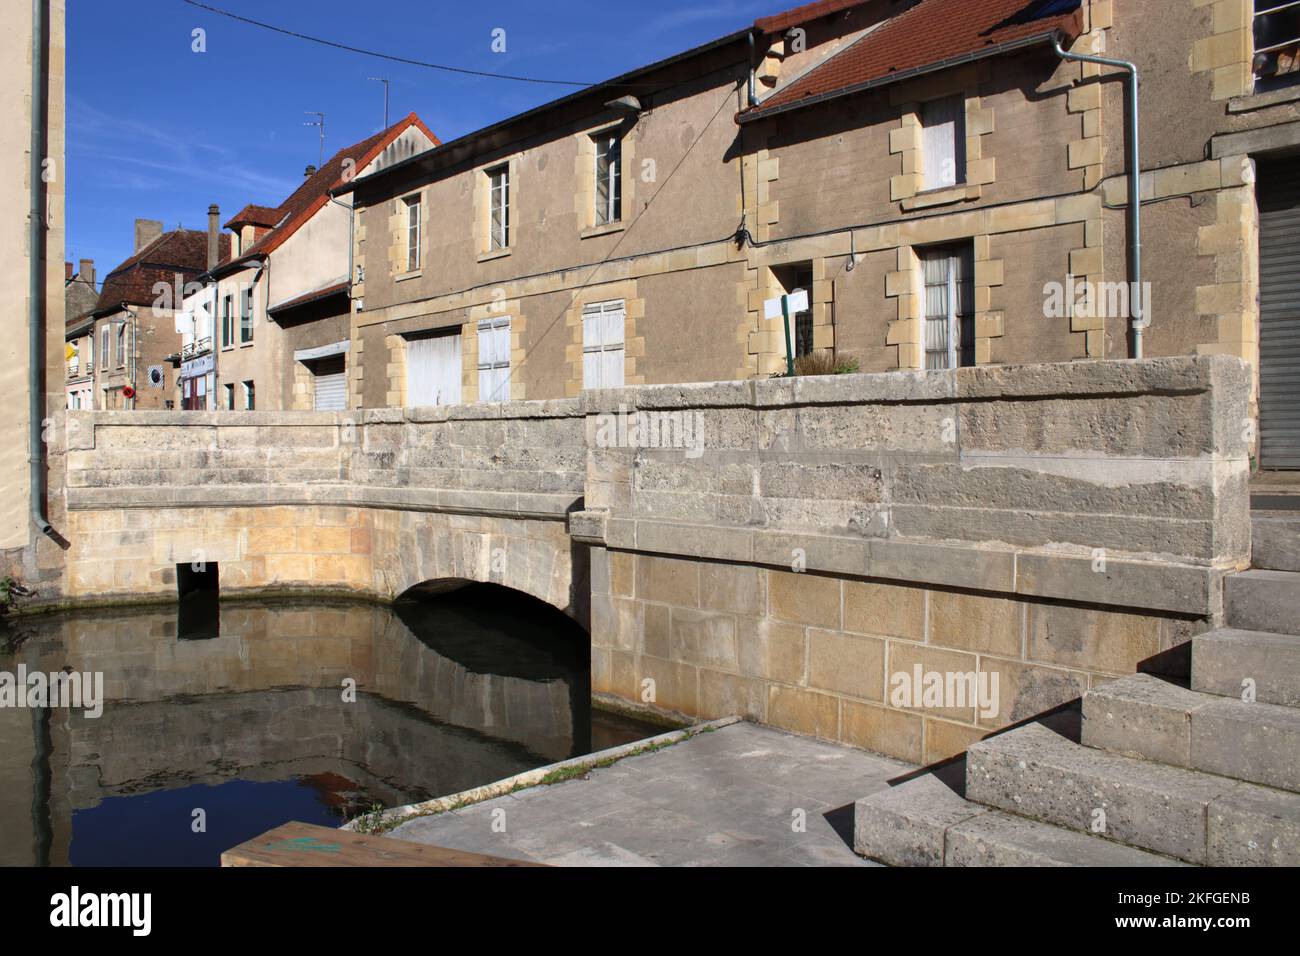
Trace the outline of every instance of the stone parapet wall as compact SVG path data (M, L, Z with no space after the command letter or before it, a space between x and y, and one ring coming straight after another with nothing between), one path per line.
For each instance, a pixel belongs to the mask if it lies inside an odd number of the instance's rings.
M575 519L576 535L611 548L856 575L1207 615L1215 612L1217 575L1246 565L1249 546L1248 499L1249 369L1235 358L1203 357L1117 362L971 368L947 371L629 389L589 394L586 512ZM658 446L645 440L601 441L601 427L616 419L637 423L642 433L673 427L690 435L692 448Z

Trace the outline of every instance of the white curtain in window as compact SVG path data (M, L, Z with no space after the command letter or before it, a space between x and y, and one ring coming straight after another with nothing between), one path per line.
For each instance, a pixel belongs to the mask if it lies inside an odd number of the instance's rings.
M963 97L952 97L924 104L922 111L922 131L924 188L929 189L952 186L964 180L965 152L964 103Z

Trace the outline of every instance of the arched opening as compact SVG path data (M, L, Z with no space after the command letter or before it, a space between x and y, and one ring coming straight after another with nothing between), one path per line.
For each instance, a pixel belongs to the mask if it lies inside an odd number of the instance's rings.
M397 617L422 644L440 658L462 667L479 703L499 694L500 714L482 714L485 723L500 719L507 733L524 733L515 718L530 725L531 737L521 740L540 752L556 753L557 740L548 738L548 734L569 734L571 757L646 737L648 725L591 706L590 635L566 613L532 596L504 586L452 579L424 582L405 591L393 605ZM561 700L568 703L561 715Z

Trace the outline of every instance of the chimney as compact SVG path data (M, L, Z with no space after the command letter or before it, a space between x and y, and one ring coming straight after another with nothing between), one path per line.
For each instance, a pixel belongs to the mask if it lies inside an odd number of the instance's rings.
M219 239L220 227L219 222L220 216L218 204L210 204L208 212L207 266L210 271L217 264L219 257Z
M95 267L93 259L80 259L79 274L80 279L93 287L95 284Z
M317 173L317 166L310 164L305 167L304 176L305 180L309 179Z
M135 253L137 254L147 246L161 236L163 231L163 223L159 221L140 219L135 219Z
M65 261L65 281L70 281L73 277L73 264L69 261Z

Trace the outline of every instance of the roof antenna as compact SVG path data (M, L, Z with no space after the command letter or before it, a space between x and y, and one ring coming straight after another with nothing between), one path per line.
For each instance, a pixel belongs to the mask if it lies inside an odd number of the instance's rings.
M373 81L384 83L384 114L383 129L387 129L389 125L389 95L390 79L381 77L368 77L367 79Z
M314 121L307 121L302 125L319 127L320 132L319 137L320 141L319 152L318 169L323 167L323 147L325 116L324 112L314 111L304 111L306 115L312 115L317 117L318 119Z

